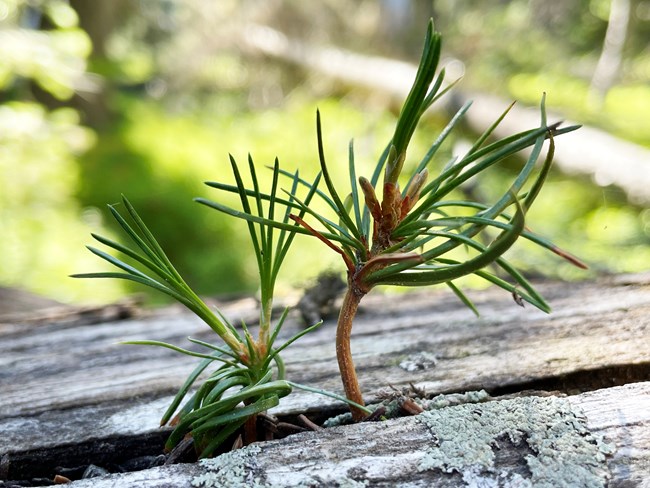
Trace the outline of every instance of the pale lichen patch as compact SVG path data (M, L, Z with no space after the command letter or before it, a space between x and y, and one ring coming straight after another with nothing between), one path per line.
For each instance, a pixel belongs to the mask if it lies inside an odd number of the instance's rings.
M346 477L327 477L325 478L317 476L308 476L303 479L297 480L286 479L282 485L275 485L276 488L320 488L325 486L335 488L366 488L369 482L365 480L359 481Z
M478 403L485 402L491 399L490 395L484 390L480 390L478 391L471 391L463 393L444 394L438 395L432 399L424 400L420 400L419 403L425 410L429 410L438 409L450 406L472 403Z
M430 399L416 398L412 399L425 410L437 409L468 403L479 403L491 400L490 395L484 390L461 393L442 394ZM379 403L367 405L367 408L373 411L380 407L384 408L383 418L395 418L403 415L401 408L401 402L398 394ZM323 423L323 427L328 428L352 423L352 418L351 413L347 412L328 419ZM380 392L390 395L396 391L394 388L393 391L387 389Z
M251 445L237 450L226 453L214 458L201 460L200 465L203 472L199 475L193 478L191 482L192 486L199 488L219 488L223 487L236 488L267 488L268 486L256 475L257 457L261 452L261 448L255 445Z
M364 480L360 481L345 477L337 480L338 484L338 488L364 488L368 486L368 481Z
M406 358L399 363L399 367L409 372L427 370L436 366L438 359L435 355L425 351L423 351Z
M466 486L474 488L498 488L502 487L515 488L534 488L530 480L517 473L513 473L505 471L497 471L486 476L486 475L477 465L465 470L462 474L462 480Z
M552 487L563 486L604 487L610 477L604 457L611 452L611 447L605 444L587 429L584 417L573 409L566 399L529 397L479 404L467 404L425 412L418 417L419 421L425 424L433 436L433 446L426 451L418 469L422 471L436 469L448 473L459 472L467 486L519 486ZM525 473L516 473L516 480L511 467L499 466L495 461L495 450L500 449L499 442L505 440L516 446L525 442L529 450L518 463L526 466Z

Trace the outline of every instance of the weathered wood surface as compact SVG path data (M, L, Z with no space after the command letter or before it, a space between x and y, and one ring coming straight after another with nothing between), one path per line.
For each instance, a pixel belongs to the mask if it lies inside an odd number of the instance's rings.
M600 390L562 399L551 397L522 397L485 403L450 406L414 417L331 428L324 431L299 434L280 440L254 445L199 464L168 466L137 472L74 482L73 488L100 487L122 487L156 488L202 486L209 487L360 487L365 486L388 487L493 487L650 487L650 382Z
M417 67L409 63L379 57L367 56L335 48L313 45L297 39L293 39L270 27L251 24L246 29L242 29L241 43L244 48L295 64L328 77L356 87L364 87L392 96L400 105L408 93L415 76ZM565 136L557 144L554 160L561 170L570 174L583 174L592 177L600 186L618 185L631 200L641 205L650 203L650 150L638 145L613 136L602 130L592 127L584 127L578 131ZM477 132L481 133L494 122L497 116L509 105L511 101L480 93L465 93L460 89L454 89L456 109L467 100L475 101L463 119ZM497 137L504 137L539 124L539 110L516 106L494 132ZM549 114L550 120L564 120L564 117ZM452 62L448 68L453 68Z
M19 289L0 286L0 323L12 320L19 320L21 313L26 310L45 309L49 309L55 307L63 307L61 303L51 299L32 294L23 290Z
M361 384L371 402L389 385L400 387L413 383L433 394L485 389L494 396L529 389L561 390L574 393L650 379L650 273L636 275L613 277L585 283L541 283L539 287L555 309L551 315L516 305L509 294L495 289L471 293L482 315L477 319L447 292L420 292L404 295L368 295L353 332L353 347ZM195 364L193 360L163 349L117 345L117 341L148 338L182 344L187 335L210 340L209 329L187 313L168 309L165 314L83 326L70 320L55 324L0 324L0 476L14 460L39 450L55 450L66 445L84 445L88 455L105 448L117 437L141 438L160 435L157 422L175 390ZM287 350L284 356L291 380L340 392L333 341L334 325L331 321ZM340 408L340 403L315 395L298 391L284 399L274 413L281 415ZM647 437L631 433L614 469L623 470L629 461L634 469L647 469ZM235 321L241 317L253 322L257 314L252 299L228 304L223 309ZM626 439L626 418L608 425ZM282 334L293 335L301 325L290 320ZM613 401L632 402L632 397L616 398L622 392L612 389ZM647 431L647 418L634 429ZM634 461L641 448L640 462ZM646 389L635 396L649 394Z

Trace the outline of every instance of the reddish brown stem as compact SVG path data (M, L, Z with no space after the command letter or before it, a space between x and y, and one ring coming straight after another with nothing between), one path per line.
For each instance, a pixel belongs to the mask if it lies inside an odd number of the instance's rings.
M357 312L358 306L365 293L351 284L346 292L340 312L338 322L336 338L336 350L340 373L345 392L347 398L361 405L365 405L359 385L352 356L350 342L353 320ZM350 406L350 410L355 421L360 421L366 416L366 412L354 406Z
M257 441L257 414L254 414L247 419L244 424L243 429L243 445L248 445L253 443Z
M328 239L319 232L313 228L302 219L298 216L291 214L289 217L295 222L303 227L333 250L342 256L343 259L349 272L353 272L355 268L353 263L349 256L341 249L335 245Z

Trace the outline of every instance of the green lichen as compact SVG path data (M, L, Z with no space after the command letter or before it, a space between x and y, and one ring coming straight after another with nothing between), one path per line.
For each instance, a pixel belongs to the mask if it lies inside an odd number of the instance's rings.
M428 400L422 400L418 402L425 410L429 410L438 409L450 406L454 406L464 404L478 403L490 400L490 396L484 389L479 391L472 391L464 393L446 394L442 394Z
M323 424L323 428L329 428L343 425L347 425L352 423L352 417L350 413L346 412L347 413L340 414L336 416L326 419ZM367 408L372 408L372 406L367 406Z
M593 435L587 429L584 416L572 408L566 399L529 397L481 404L464 404L450 408L428 411L418 416L418 420L425 424L434 437L434 446L427 450L419 466L420 471L437 469L447 473L458 472L467 486L508 486L558 487L562 486L605 487L610 476L606 464L606 455L611 453L611 448ZM501 443L509 441L514 446L519 446L527 468L526 472L513 473L512 469L503 469L495 461Z
M321 488L325 486L335 488L366 488L369 482L366 480L358 481L345 476L332 476L324 478L319 476L310 476L306 479L302 479L294 483L288 482L281 486L276 484L276 488Z
M268 488L268 485L256 476L257 456L261 453L261 448L255 445L251 445L237 450L226 453L214 458L200 460L200 466L204 469L201 474L193 478L191 482L192 486L199 488L220 488L224 487L235 488Z
M425 410L429 410L436 409L468 403L478 403L488 401L491 399L490 395L484 390L463 393L445 394L441 394L431 399L413 398L413 400ZM367 405L370 410L374 411L381 406L384 410L382 417L389 419L399 417L404 415L401 406L404 396L397 394L386 399L381 402ZM323 427L328 428L343 425L353 424L351 413L347 412L330 418L323 423Z
M358 481L348 477L342 478L337 480L338 484L338 488L364 488L368 486L368 480Z

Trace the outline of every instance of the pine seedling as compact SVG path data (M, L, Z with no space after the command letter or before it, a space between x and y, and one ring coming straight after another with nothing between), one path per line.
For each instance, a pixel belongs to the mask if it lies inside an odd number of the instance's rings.
M550 311L548 304L532 285L503 255L521 237L542 246L580 267L586 267L580 261L526 227L525 216L539 194L551 167L556 137L575 130L578 126L561 128L559 123L547 124L544 96L541 103L541 120L539 126L493 142L487 141L508 112L512 105L479 137L464 156L449 161L435 178L430 178L429 169L443 143L470 107L470 102L462 106L430 147L400 190L400 184L408 147L421 117L453 84L443 88L444 68L436 76L441 46L441 35L434 31L432 20L428 26L423 52L414 83L398 117L394 134L380 157L370 178L356 176L353 142L350 142L348 168L350 189L342 193L333 183L325 156L320 113L316 113L316 128L320 166L326 189L321 191L303 179L299 181L327 203L335 217L329 219L310 210L308 202L291 197L291 207L298 205L302 213L291 213L290 218L340 256L347 270L347 288L338 320L336 339L337 358L344 388L354 419L361 420L366 412L353 404L364 404L353 361L350 343L353 321L361 300L370 290L379 285L422 286L445 284L469 307L477 314L476 308L454 281L471 274L481 277L546 312ZM510 186L497 200L490 204L454 196L464 183L527 148L531 151ZM452 257L449 252L468 249L467 259ZM542 164L538 164L546 140L548 149ZM488 270L488 266L500 268L500 273ZM378 184L383 172L383 183Z
M470 107L469 103L461 107L431 146L400 190L400 183L410 141L424 112L454 85L443 88L444 69L436 75L442 40L430 21L416 78L398 118L395 131L380 157L371 178L357 177L353 143L349 147L348 173L350 188L342 193L334 186L325 157L320 112L315 118L320 172L312 182L280 169L276 160L270 192L260 192L253 161L248 158L252 187L246 189L234 158L231 163L236 185L208 181L211 188L240 195L240 211L203 197L196 201L230 216L246 220L259 271L261 296L260 333L255 341L244 324L242 333L218 312L212 312L180 277L129 202L122 200L134 227L112 206L110 210L139 251L95 235L99 242L127 256L135 266L92 247L91 251L123 271L116 273L92 273L77 276L128 279L148 286L177 299L204 320L224 341L226 348L191 339L193 343L206 347L209 352L197 353L157 341L139 341L131 343L163 346L198 357L202 360L186 381L163 418L165 424L178 411L167 447L173 447L188 433L192 435L203 456L212 454L217 446L243 426L254 425L255 415L274 405L295 386L342 399L336 395L286 381L279 352L297 338L320 325L316 324L277 348L273 345L287 314L286 310L272 329L271 314L274 287L281 265L296 234L312 235L342 257L347 273L347 287L337 325L336 340L337 357L347 402L356 421L370 413L363 402L350 347L352 325L361 299L377 285L419 286L446 284L473 312L477 309L454 281L473 273L548 313L549 306L528 280L503 256L521 236L582 267L583 263L526 227L525 216L541 190L552 164L555 138L579 128L575 126L561 128L559 123L547 124L543 97L540 126L491 142L487 142L510 108L506 109L461 158L452 159L433 180L428 172L442 145ZM507 190L491 204L454 196L464 183L527 148L531 151ZM214 361L221 364L179 410L180 405L200 375ZM333 213L329 218L310 208L313 198L321 198ZM279 176L290 178L290 188L279 197ZM450 253L467 248L469 255L463 260ZM543 162L538 166L546 140L549 146ZM297 194L299 188L305 189L307 195L301 199ZM486 268L490 266L501 268L499 274Z
M277 159L273 168L272 186L269 193L260 193L253 161L249 157L249 167L253 190L245 189L236 161L231 156L231 165L237 186L210 183L211 186L223 186L239 195L242 208L241 212L222 205L218 208L232 215L243 213L248 216L248 228L259 271L261 299L258 339L253 338L244 322L240 331L219 311L210 309L187 284L172 264L155 238L126 197L121 198L127 217L123 216L114 205L108 205L111 213L135 247L130 247L98 235L92 235L101 244L122 254L125 258L117 258L95 247L87 247L91 252L118 268L120 272L101 272L72 275L78 278L114 278L132 281L166 294L184 305L204 321L223 340L223 345L216 345L189 337L190 342L204 348L206 352L195 352L170 344L152 340L130 341L125 344L159 346L202 359L180 389L162 418L161 425L172 423L175 427L167 441L166 448L171 450L189 433L192 437L197 451L201 457L210 456L227 439L242 429L245 443L255 441L256 415L274 406L295 387L304 388L286 380L284 366L279 353L301 336L318 327L320 323L311 326L279 346L275 342L288 313L286 308L273 327L271 315L275 282L282 263L295 237L296 224L290 221L290 211L293 207L289 200L283 201L279 219L276 213L279 167ZM219 366L190 394L200 377L213 363ZM289 196L294 199L299 185L299 176L295 173ZM306 205L314 196L318 183L317 177L305 198ZM303 216L304 211L296 209Z

